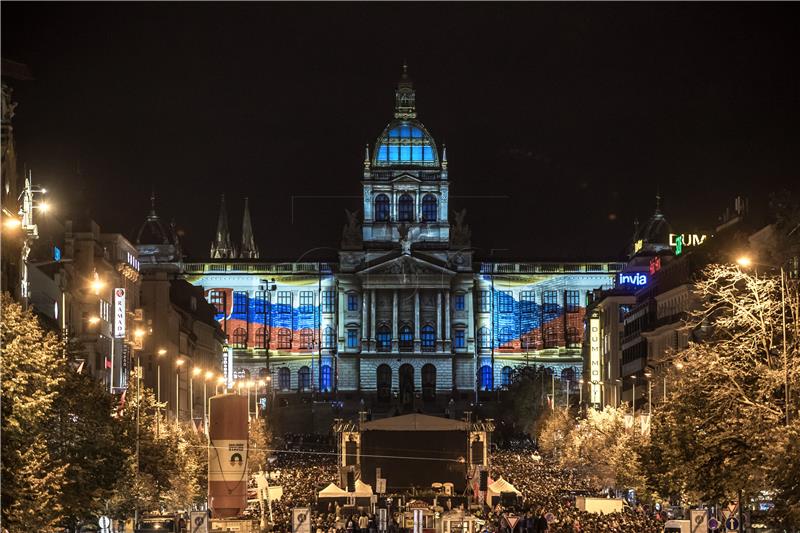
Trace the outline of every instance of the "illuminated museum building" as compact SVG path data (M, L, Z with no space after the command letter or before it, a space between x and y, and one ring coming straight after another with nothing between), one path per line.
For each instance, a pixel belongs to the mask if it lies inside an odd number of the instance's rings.
M231 379L266 377L268 363L274 391L361 393L383 399L420 396L426 400L479 390L492 390L507 384L513 367L524 364L544 364L553 368L558 376L575 382L581 373L584 312L589 292L599 287L610 288L621 263L514 263L474 262L463 211L450 220L448 156L417 117L414 88L405 71L395 91L395 114L372 147L366 146L362 172L363 219L352 212L344 229L338 263L278 263L260 262L246 205L240 247L233 246L223 203L209 262L183 264L186 279L203 288L227 336L230 353L226 362Z

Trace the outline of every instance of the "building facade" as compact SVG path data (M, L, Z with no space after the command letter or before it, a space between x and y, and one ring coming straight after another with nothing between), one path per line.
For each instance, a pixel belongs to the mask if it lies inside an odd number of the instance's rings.
M243 227L242 254L237 253L228 232L224 203L209 261L182 265L186 280L203 288L229 341L225 363L230 379L269 377L276 393L295 391L341 392L347 395L373 396L378 400L400 399L404 403L413 396L426 400L495 390L507 384L514 366L529 364L549 365L560 377L575 382L581 375L584 314L590 290L611 287L620 263L496 263L475 261L464 211L452 215L449 206L450 183L446 147L439 148L433 136L417 118L416 93L405 70L395 91L395 114L372 146L366 146L362 171L363 217L349 211L337 262L273 263L258 261L247 212Z

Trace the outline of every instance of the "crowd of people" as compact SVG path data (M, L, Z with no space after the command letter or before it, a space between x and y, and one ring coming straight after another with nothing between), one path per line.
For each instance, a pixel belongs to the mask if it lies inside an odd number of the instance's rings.
M491 477L496 480L501 477L512 484L522 495L512 512L521 517L514 533L586 533L601 532L624 533L661 533L664 523L658 515L638 506L617 513L601 514L581 511L575 505L575 495L601 495L601 488L592 486L585 480L571 471L560 468L537 454L528 442L493 451L491 459ZM314 507L317 492L329 483L338 483L335 450L327 447L331 442L323 438L293 435L286 439L285 451L278 452L271 468L273 482L282 487L283 497L272 502L273 531L291 532L291 508L296 507ZM313 514L311 526L312 533L375 533L377 529L375 516L368 513L369 509L345 512L338 504ZM501 516L508 510L498 504L493 508L484 508L472 511L479 520L481 533L512 533ZM390 520L388 530L392 533L406 533L396 521Z

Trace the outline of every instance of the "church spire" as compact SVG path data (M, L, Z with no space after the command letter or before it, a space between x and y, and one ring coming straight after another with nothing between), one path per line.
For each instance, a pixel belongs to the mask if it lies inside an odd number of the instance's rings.
M231 242L230 232L228 226L227 214L224 193L221 197L221 203L215 239L211 246L211 259L223 259L234 258L236 254Z
M246 196L244 199L244 209L242 227L242 240L239 257L249 259L255 259L259 258L259 251L255 242L249 209L249 200Z
M402 119L416 118L415 99L415 92L412 81L408 75L408 67L404 61L402 74L395 93L395 118Z

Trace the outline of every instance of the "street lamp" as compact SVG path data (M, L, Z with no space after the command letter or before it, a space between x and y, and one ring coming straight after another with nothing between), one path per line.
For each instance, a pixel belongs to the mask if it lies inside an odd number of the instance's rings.
M635 407L636 395L635 388L636 384L637 376L633 375L631 378L633 386L632 391L632 412L634 419L634 423L635 421Z
M267 380L265 379L260 379L257 383L258 387L255 399L255 416L257 420L259 418L260 404L259 399L260 401L260 391L266 386Z
M176 419L175 417L176 424L176 428L179 423L179 392L180 374L180 370L185 361L185 360L180 358L176 360Z
M202 371L202 369L196 366L192 370L192 374L189 379L189 395L190 417L190 421L194 424L193 413L193 405L194 401L193 394L193 382L194 378L198 376Z
M649 369L644 372L644 376L648 379L648 417L650 417L652 413L652 373Z
M207 389L208 381L214 377L214 372L210 371L206 371L205 374L204 384L203 405L203 419L204 431L207 436L208 434L208 429L207 410L208 404L207 393Z
M759 265L772 268L778 268L780 272L781 298L782 332L782 343L784 363L784 391L785 413L785 422L788 427L790 417L789 412L790 404L789 381L789 370L786 331L786 280L785 273L782 263L780 266L763 263L756 263L748 256L739 256L736 261L738 265L746 268L752 265ZM793 233L800 225L798 225L789 234Z
M584 379L582 378L580 379L579 380L579 386L580 384L579 391L579 405L583 404L582 403L582 392L584 383Z
M215 390L215 395L219 394L219 390L218 390L220 386L225 384L227 379L223 376L219 376L216 381Z

